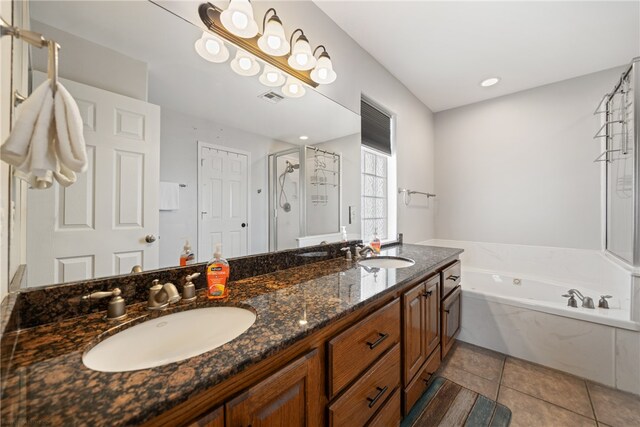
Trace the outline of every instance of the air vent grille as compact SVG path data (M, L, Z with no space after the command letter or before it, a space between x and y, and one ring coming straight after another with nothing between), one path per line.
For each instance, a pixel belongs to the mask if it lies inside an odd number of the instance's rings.
M271 91L259 95L259 98L263 99L268 102L275 104L279 102L285 98L281 95L275 92Z

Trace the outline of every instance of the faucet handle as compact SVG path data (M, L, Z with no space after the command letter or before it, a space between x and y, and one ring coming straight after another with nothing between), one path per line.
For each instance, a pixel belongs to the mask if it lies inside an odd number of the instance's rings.
M151 290L152 289L156 289L156 286L160 286L161 287L159 279L154 279L152 282Z
M90 294L84 295L81 298L84 300L94 300L112 296L115 297L121 295L121 291L119 288L115 288L110 291L102 291L94 292Z
M82 296L82 300L93 300L108 297L112 297L108 304L107 313L107 320L118 320L126 317L126 307L125 300L121 296L122 291L118 288L114 288L110 291L101 291Z
M185 278L185 282L188 283L193 281L193 280L197 278L202 274L199 272L197 272L190 275L187 275Z
M599 308L609 309L609 305L607 299L613 297L610 295L602 295L600 298L598 305Z

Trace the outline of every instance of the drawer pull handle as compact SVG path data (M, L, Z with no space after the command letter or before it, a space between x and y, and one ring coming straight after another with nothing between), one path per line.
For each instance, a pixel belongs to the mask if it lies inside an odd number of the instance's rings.
M388 339L389 334L381 333L379 333L379 337L376 341L372 342L367 341L367 343L370 349L373 349L383 342L387 337Z
M422 297L428 298L432 295L432 291L428 291L422 295L424 296Z
M387 385L384 388L376 387L378 391L377 395L373 398L366 398L369 402L368 407L372 408L376 403L388 389Z
M451 275L449 276L448 276L446 280L449 280L456 281L460 279L460 276Z
M431 373L427 372L427 378L423 378L423 381L426 383L428 383L433 375L433 373Z
M444 309L446 310L442 310L446 313L449 314L450 312L450 310L448 309Z

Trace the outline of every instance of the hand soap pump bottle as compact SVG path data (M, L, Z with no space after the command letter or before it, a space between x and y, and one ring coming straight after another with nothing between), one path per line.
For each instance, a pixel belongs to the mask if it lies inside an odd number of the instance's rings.
M371 248L375 251L376 254L379 254L381 250L381 242L378 236L377 231L375 229L372 239L370 243Z
M347 232L346 230L346 226L341 226L341 239L343 242L347 242L348 240Z
M191 247L188 240L186 240L183 250L183 252L180 257L180 266L184 266L189 265L195 263L195 254L191 251Z
M228 297L228 290L227 283L230 272L229 263L222 257L221 248L222 244L217 244L213 259L208 263L206 268L207 284L207 295L208 299L222 299Z

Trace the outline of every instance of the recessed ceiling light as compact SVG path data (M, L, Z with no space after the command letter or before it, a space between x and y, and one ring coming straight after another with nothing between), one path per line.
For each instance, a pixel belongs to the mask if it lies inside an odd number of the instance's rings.
M494 85L498 83L501 79L498 77L491 77L493 78L488 78L480 82L480 85L483 87L489 87Z
M298 138L301 140L308 140L309 137L305 135L303 135Z

